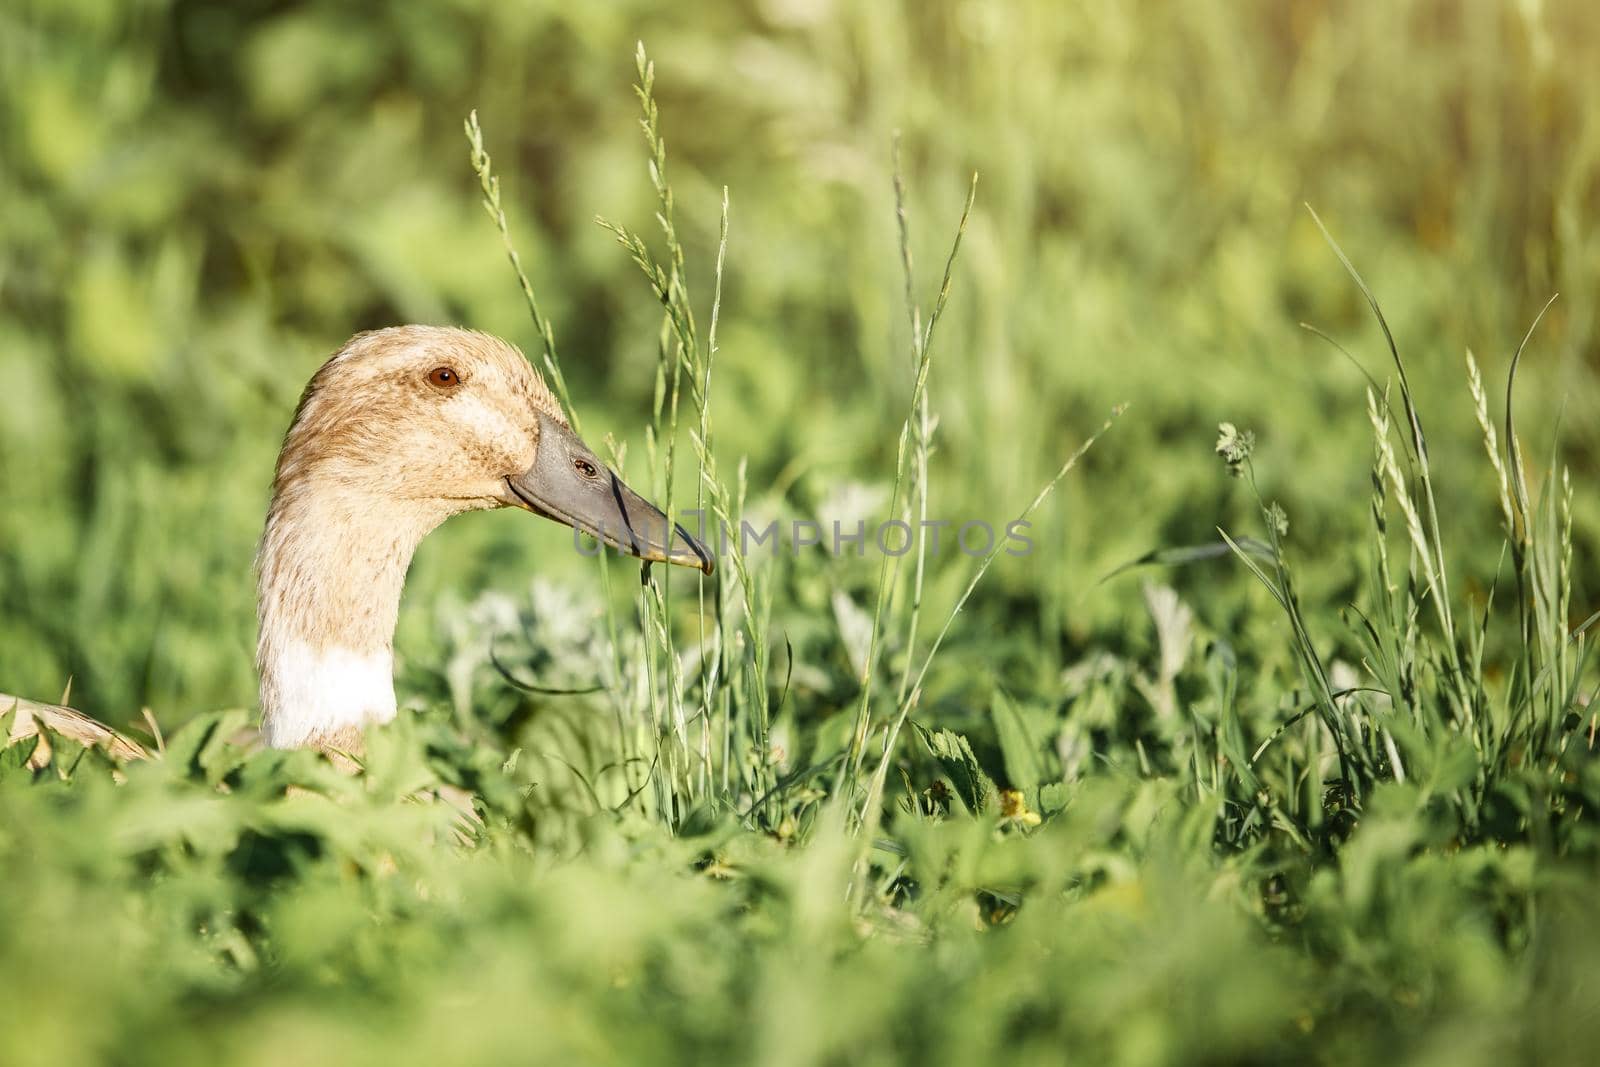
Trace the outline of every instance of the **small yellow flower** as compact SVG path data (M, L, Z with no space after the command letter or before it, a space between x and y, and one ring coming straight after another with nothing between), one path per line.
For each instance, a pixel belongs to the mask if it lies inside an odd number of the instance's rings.
M738 876L738 869L728 863L720 856L714 855L700 870L704 875L717 880L729 880Z
M1001 791L999 796L1002 821L1015 823L1030 827L1039 825L1042 820L1038 813L1028 810L1025 796L1022 791L1014 789L1006 789Z

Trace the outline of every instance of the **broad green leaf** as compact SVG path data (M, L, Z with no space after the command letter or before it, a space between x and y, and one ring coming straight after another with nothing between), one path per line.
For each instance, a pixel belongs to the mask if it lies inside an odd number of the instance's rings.
M966 738L948 729L929 730L919 725L917 730L929 750L952 781L964 804L974 814L981 814L988 810L993 802L997 792L994 782L982 769Z
M1047 735L1037 735L1031 730L1023 709L1003 691L997 689L990 704L1007 777L1011 786L1033 795L1040 783L1051 776L1051 769L1045 757L1044 745Z

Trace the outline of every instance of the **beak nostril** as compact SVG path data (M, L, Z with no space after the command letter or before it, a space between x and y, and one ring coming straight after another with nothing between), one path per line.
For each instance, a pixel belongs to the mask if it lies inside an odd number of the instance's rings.
M695 567L709 574L714 567L709 553L679 525L673 529L663 512L622 483L616 474L578 439L570 428L541 413L539 446L527 472L506 478L509 493L529 511L567 525L625 553L646 560Z

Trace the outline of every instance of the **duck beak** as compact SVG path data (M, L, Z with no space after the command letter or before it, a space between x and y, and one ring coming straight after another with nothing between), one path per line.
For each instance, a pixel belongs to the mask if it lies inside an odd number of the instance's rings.
M680 525L674 524L669 536L666 514L629 488L593 454L575 433L549 416L539 414L540 428L536 459L526 472L506 479L514 504L592 535L615 548L645 560L694 567L709 575L715 570L711 554Z

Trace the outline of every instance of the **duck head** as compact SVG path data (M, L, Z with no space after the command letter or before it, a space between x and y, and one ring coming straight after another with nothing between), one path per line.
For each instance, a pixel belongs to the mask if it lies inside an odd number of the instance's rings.
M404 575L418 542L447 517L466 511L515 506L586 532L621 551L649 560L713 570L711 555L694 538L628 487L573 432L551 392L518 349L489 335L459 329L407 326L356 335L315 374L301 399L280 453L259 561L257 654L266 742L277 747L358 747L360 726L393 718L392 637Z
M359 334L317 372L302 397L280 457L275 487L280 492L302 485L340 491L436 522L459 512L513 506L562 522L642 559L713 569L709 554L679 525L669 536L666 515L625 485L573 432L552 393L519 350L489 335L458 329L410 326Z

